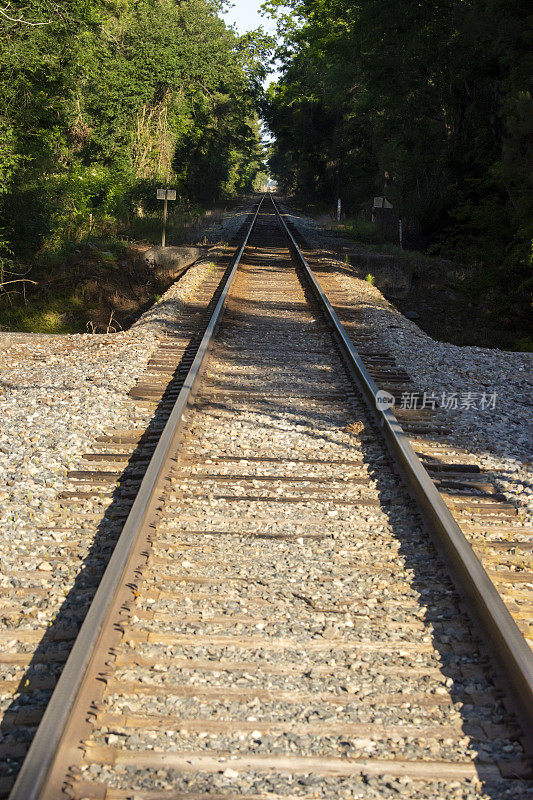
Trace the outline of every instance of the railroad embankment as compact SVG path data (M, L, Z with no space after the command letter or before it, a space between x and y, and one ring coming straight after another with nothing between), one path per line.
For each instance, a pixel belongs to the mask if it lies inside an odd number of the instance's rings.
M532 509L533 483L531 475L531 420L533 354L470 346L461 346L433 339L420 325L420 320L410 320L400 311L396 302L392 303L378 287L361 278L352 265L342 260L332 249L331 238L314 220L299 213L287 215L309 246L322 248L322 258L330 263L360 314L360 323L373 336L381 340L400 366L409 374L419 393L418 400L406 396L405 404L426 403L426 408L438 408L448 417L452 442L476 455L481 465L501 475L501 489L526 512L526 508Z
M221 240L231 232L236 209L228 211L216 210L181 222L179 226L169 223L168 242L172 245L164 249L150 244L159 233L154 229L146 243L123 240L119 238L90 239L66 252L53 263L37 264L12 276L32 280L24 284L13 284L0 293L0 332L14 332L64 334L87 333L112 333L128 329L153 303L157 301L194 261L208 250L209 243Z
M223 246L206 280L200 273L188 299L168 297L129 331L160 338L142 373L121 403L129 408L123 428L107 428L73 464L52 508L16 528L2 584L3 696L2 747L8 758L0 778L0 797L5 797L19 772L10 800L59 797L65 785L73 798L268 797L333 797L484 800L527 797L529 768L521 741L520 720L505 708L512 678L499 683L477 623L472 624L453 585L454 573L440 560L429 537L421 507L415 506L379 433L391 417L374 416L373 379L396 398L414 384L396 365L377 327L365 323L357 297L343 285L339 265L310 250L309 261L293 257L298 248L270 200L264 197L233 247ZM516 551L525 559L531 535L493 489L493 477L477 470L474 457L449 445L440 415L418 411L401 419L400 439L388 429L429 488L442 525L462 526L498 584L514 587ZM518 624L501 640L529 664L528 623L517 590L509 601ZM505 600L495 596L491 604L506 618ZM469 565L483 576L475 555L468 551ZM514 655L505 675L517 675ZM99 381L110 364L101 357ZM366 380L368 402L358 391ZM480 545L479 529L490 534Z
M144 369L160 338L175 329L187 317L200 287L209 276L220 253L218 246L213 246L127 331L98 335L58 335L11 333L0 333L0 396L2 423L0 434L0 506L0 526L3 533L0 545L4 566L16 562L19 543L22 547L27 528L46 520L65 481L67 471L96 435L110 427L147 426L150 415L139 414L127 393ZM246 219L246 212L236 211L227 216L224 224L208 233L212 239L232 238Z
M496 286L489 273L478 266L465 264L384 243L363 241L356 238L358 229L350 222L336 224L327 215L312 216L299 211L296 215L301 229L305 230L308 241L333 253L347 265L352 267L354 274L363 279L368 277L403 314L416 321L419 327L435 340L458 345L466 345L530 353L533 348L533 333L530 310L522 304L510 304L508 295L509 286Z

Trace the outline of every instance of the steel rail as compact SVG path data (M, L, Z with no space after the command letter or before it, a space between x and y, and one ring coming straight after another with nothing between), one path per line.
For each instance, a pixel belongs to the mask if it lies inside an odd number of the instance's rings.
M223 316L230 288L266 195L262 196L242 244L237 253L220 297L213 312L194 359L150 462L110 560L39 726L8 800L37 800L41 798L57 799L61 790L58 782L65 754L74 751L79 743L68 735L77 723L73 718L97 652L101 652L102 639L108 625L114 622L117 607L122 607L125 599L119 595L125 579L135 567L132 556L141 541L145 541L147 531L152 525L157 514L159 497L168 472L168 460L175 452L182 435L186 414L203 373L216 331Z
M327 319L342 353L344 361L378 424L412 494L425 514L430 533L438 548L449 560L458 579L458 586L473 604L473 608L493 646L494 653L506 680L511 684L513 708L523 726L528 755L532 755L530 733L533 729L533 653L486 572L410 443L408 437L390 408L384 410L376 406L376 395L379 390L339 319L334 309L304 256L271 195L270 196L277 216L288 238L293 253L303 269L314 295Z

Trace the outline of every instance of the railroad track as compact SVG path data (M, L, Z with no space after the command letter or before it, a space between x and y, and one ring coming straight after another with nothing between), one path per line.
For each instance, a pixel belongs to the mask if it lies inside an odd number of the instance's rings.
M373 377L395 383L392 366L370 346L362 357L354 350L355 320L340 326L334 308L344 305L330 273L317 264L314 275L270 197L263 198L232 261L212 277L213 298L199 309L195 325L178 340L162 344L132 395L154 415L148 431L114 432L85 460L95 468L76 471L62 501L75 511L89 500L99 503L111 524L92 583L77 586L73 598L87 597L82 630L56 627L47 652L57 666L51 677L33 688L48 701L36 734L30 731L37 717L21 715L18 722L33 740L20 772L10 739L16 780L11 800L57 800L62 797L116 800L351 798L526 798L531 787L526 723L531 720L531 652L487 575L467 544L436 485L483 491L479 477L421 445L419 462L393 414L375 409ZM406 423L412 435L433 425L423 417Z

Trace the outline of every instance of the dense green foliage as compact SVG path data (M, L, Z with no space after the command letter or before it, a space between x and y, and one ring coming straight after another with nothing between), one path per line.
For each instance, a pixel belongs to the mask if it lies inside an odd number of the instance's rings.
M0 5L0 91L0 249L0 263L7 263L8 248L20 259L32 259L36 253L57 252L65 243L86 237L92 224L94 234L111 233L132 219L156 211L155 184L176 186L183 202L209 203L250 189L262 163L256 112L258 90L263 74L263 44L259 36L239 37L218 17L219 3L212 0L60 0L11 0Z
M339 194L353 214L373 195L382 195L385 171L394 177L394 185L387 190L396 209L418 234L417 244L477 266L473 273L480 289L497 295L505 325L530 312L527 299L532 287L533 179L532 17L530 4L521 0L285 0L273 0L265 6L278 15L285 38L278 52L283 74L271 90L265 114L276 138L270 165L284 189L333 205Z

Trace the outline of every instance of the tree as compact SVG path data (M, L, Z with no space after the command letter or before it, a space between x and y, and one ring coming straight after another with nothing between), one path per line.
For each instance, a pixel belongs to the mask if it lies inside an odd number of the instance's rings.
M209 200L239 191L243 184L238 175L243 163L254 159L255 169L261 168L256 123L259 82L264 68L266 43L258 36L239 37L218 17L219 3L204 0L64 0L11 0L0 20L2 35L0 46L0 226L5 228L12 248L20 258L79 234L90 214L109 223L131 213L143 192L148 203L156 181L172 182L186 201Z
M531 95L532 68L531 47L533 16L523 0L426 0L419 4L408 0L304 0L272 0L264 6L277 16L286 38L276 54L282 65L281 79L270 90L265 114L276 140L271 166L282 186L332 204L338 193L355 209L375 193L381 194L385 170L395 176L395 200L403 216L418 221L422 244L479 266L488 280L525 313L531 271L533 186L532 181L533 102ZM288 23L287 5L293 13L293 23Z

